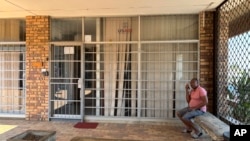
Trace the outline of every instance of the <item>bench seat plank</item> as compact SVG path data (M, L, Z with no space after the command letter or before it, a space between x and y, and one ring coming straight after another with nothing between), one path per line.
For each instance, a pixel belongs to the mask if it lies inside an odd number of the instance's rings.
M222 141L224 140L223 133L227 131L229 131L229 125L228 125L210 113L208 112L207 112L202 115L195 118L194 117L194 122L200 126L212 139L216 141Z

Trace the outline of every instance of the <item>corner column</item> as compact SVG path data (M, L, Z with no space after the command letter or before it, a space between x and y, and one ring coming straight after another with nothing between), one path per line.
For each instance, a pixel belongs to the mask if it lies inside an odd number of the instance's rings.
M199 31L200 49L200 77L201 85L205 88L206 88L208 95L208 102L209 100L208 107L208 111L213 113L214 100L213 97L215 96L214 93L213 83L214 79L214 73L213 75L214 67L214 42L214 12L203 12L199 14L200 27Z
M49 50L50 28L50 16L27 16L26 19L26 120L48 120L49 98L49 79L48 75L42 73L42 71L48 71L49 67L48 59L49 55Z

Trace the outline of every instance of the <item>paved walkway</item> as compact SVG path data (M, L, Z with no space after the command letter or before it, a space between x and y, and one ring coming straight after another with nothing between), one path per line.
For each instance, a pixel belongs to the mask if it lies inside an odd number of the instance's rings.
M189 134L180 132L183 128L182 123L178 120L169 121L165 122L131 122L127 123L107 122L99 122L97 128L93 129L84 129L74 128L74 124L78 123L75 121L30 121L18 119L0 119L0 141L5 141L10 138L16 135L24 132L27 130L51 130L56 131L56 141L69 141L74 138L79 137L95 138L112 139L117 140L121 139L130 140L153 141L211 141L211 138L206 134L202 136L198 139L192 139Z

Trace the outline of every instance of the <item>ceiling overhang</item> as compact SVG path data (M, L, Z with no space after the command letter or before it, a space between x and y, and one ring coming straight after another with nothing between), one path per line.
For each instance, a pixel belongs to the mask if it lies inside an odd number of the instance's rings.
M213 10L225 0L0 0L0 18L6 18L23 17L31 15L47 15L57 17L77 17L81 16L85 17L102 16L111 16L134 15L150 15L173 14L196 14L205 11Z

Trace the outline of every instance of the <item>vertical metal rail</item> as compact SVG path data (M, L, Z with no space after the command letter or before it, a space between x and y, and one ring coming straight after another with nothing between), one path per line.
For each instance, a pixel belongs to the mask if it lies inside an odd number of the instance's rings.
M100 83L100 79L101 81L100 76L100 44L96 44L96 116L99 116L100 114L100 87L101 89ZM96 41L99 42L100 42L100 33L101 35L100 31L101 33L100 28L101 24L100 22L100 18L97 18L96 21Z
M138 103L137 116L139 119L141 116L141 44L140 40L141 42L140 35L140 16L138 16L138 92L137 90L138 94L138 98L137 101Z
M82 81L81 85L80 96L80 106L81 104L80 108L81 118L81 122L84 122L85 112L85 64L84 66L85 58L84 54L85 52L85 45L84 47L82 43L81 46L80 52L81 56L81 74L80 81ZM82 41L84 41L85 43L84 36L84 28L82 28ZM82 27L84 27L84 18L82 18Z

